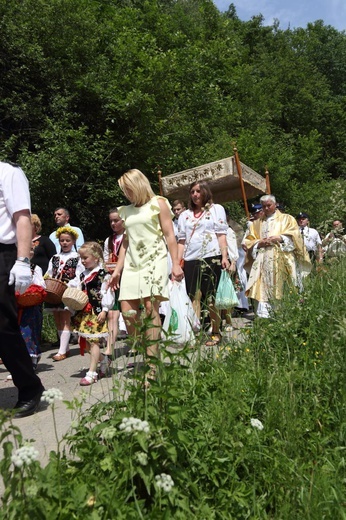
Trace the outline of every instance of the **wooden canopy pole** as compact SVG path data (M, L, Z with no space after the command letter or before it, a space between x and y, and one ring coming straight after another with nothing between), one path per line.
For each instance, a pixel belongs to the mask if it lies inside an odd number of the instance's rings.
M266 165L265 167L265 173L266 189L266 193L267 195L271 194L270 180L269 175L268 167Z
M242 195L244 206L247 218L249 219L250 217L245 189L243 180L242 175L242 170L239 158L238 152L236 146L234 146L233 150L238 173L239 179Z
M162 181L161 179L162 175L162 171L160 170L158 170L157 175L158 173L159 186L159 190L161 197L163 194L162 185Z

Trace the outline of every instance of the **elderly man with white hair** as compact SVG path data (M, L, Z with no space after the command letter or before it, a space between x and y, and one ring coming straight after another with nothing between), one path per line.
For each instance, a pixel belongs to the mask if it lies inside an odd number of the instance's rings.
M247 251L247 259L245 267L250 273L246 291L246 295L256 301L256 315L263 318L269 318L276 301L282 299L286 287L294 287L302 288L302 278L311 271L311 263L302 238L296 219L290 215L282 213L277 209L275 196L271 195L264 195L260 200L263 210L263 216L249 225L249 233L244 241Z

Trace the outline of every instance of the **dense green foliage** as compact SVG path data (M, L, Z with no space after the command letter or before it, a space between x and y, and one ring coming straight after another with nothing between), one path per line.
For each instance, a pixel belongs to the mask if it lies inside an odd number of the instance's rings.
M11 463L13 448L9 423L2 417L0 435L4 455L0 462L0 471L6 487L0 518L43 519L168 519L175 518L184 520L237 519L286 520L345 519L345 445L346 441L345 360L346 327L344 301L346 287L345 264L335 261L310 277L303 296L290 292L273 319L256 321L253 328L244 330L244 342L234 341L224 344L220 350L207 358L198 355L189 361L192 352L166 353L171 363L159 363L159 377L147 392L142 391L143 373L139 373L134 381L127 381L128 398L124 400L115 375L113 401L94 405L87 413L81 411L82 404L74 401L67 404L77 414L67 438L72 453L51 452L49 465L42 469L36 461L19 467ZM147 421L146 429L141 421L138 430L119 428L124 419L132 417ZM163 473L173 478L174 486L167 490L160 488L155 477ZM21 434L15 431L17 444L21 445Z
M54 207L59 204L69 207L72 213L72 222L83 227L88 238L104 238L108 233L107 210L122 201L116 180L126 168L135 167L142 169L156 183L158 167L164 175L232 155L232 142L236 140L242 161L263 174L266 164L271 174L272 190L293 214L301 210L310 211L315 225L327 219L328 200L335 189L334 179L340 179L345 194L346 152L346 35L320 21L308 25L306 29L281 30L278 23L266 28L261 17L254 17L248 22L240 22L233 7L222 15L210 0L123 0L119 1L93 0L0 0L0 158L20 163L30 179L34 211L43 218L46 233L53 227L51 217ZM346 214L336 215L341 220Z

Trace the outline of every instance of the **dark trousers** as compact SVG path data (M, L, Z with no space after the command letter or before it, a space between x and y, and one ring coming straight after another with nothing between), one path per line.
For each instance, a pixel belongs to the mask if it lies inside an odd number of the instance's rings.
M186 287L187 292L191 299L193 299L197 290L201 290L202 296L201 301L205 304L210 296L214 300L221 273L221 264L222 256L217 256L215 257L208 257L201 260L195 260L185 261L184 266L184 271Z
M18 389L18 401L24 401L31 400L43 388L40 378L34 373L32 362L19 328L14 284L10 286L8 284L10 271L16 260L17 254L15 245L6 245L0 244L0 356L4 364L11 374L15 385Z
M314 263L316 260L316 252L312 250L308 251L309 256L312 263Z

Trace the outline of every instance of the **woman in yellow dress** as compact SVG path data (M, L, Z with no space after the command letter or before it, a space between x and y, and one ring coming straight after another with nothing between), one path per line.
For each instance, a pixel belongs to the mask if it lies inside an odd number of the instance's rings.
M120 288L119 301L121 301L121 310L126 319L129 335L136 336L136 323L139 323L142 305L146 315L151 321L147 333L147 338L150 342L146 355L153 357L158 355L158 344L161 328L161 321L159 313L160 301L169 299L168 286L167 246L172 260L172 280L181 281L184 275L178 261L177 246L172 220L172 213L168 201L163 197L155 195L147 178L142 172L136 169L132 169L122 175L118 181L120 187L127 199L132 203L128 206L119 207L118 212L124 223L125 236L121 246L117 265L108 284L114 288ZM151 373L148 377L154 377L155 367L151 367Z

